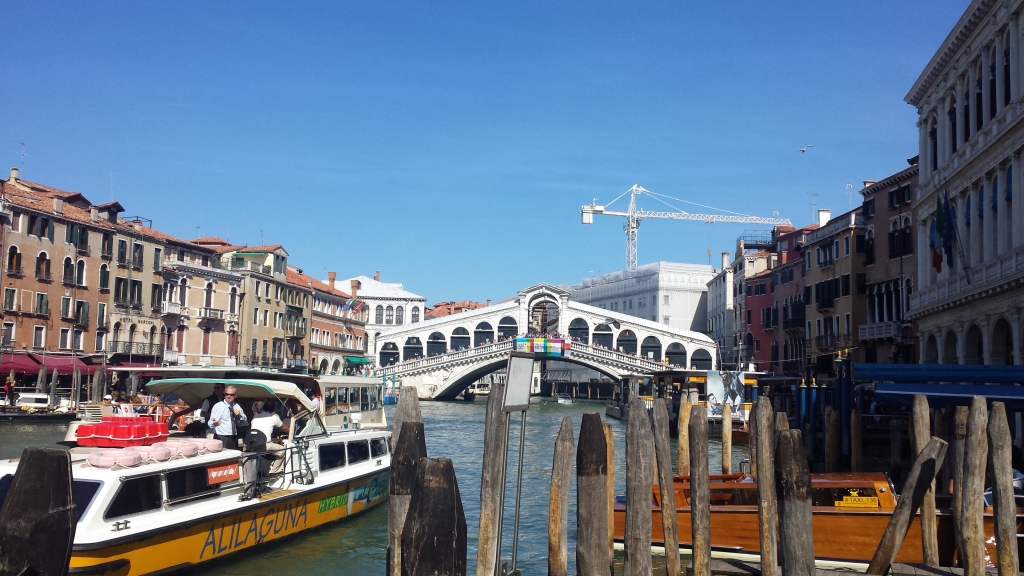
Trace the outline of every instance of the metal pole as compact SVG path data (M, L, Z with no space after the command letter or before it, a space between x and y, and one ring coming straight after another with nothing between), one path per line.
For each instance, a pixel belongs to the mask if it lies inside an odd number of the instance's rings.
M512 575L517 573L516 566L518 534L520 511L523 459L525 435L525 426L526 422L525 417L526 411L521 411L521 424L518 461L516 497L515 506L514 526L512 548Z
M505 494L507 463L507 449L510 432L510 420L511 414L509 411L506 415L506 425L505 454L503 455L501 477L501 492L500 504L497 516L497 541L496 545L497 557L497 561L495 564L495 571L496 575L502 574L501 563L500 559L501 557L503 522L503 514Z

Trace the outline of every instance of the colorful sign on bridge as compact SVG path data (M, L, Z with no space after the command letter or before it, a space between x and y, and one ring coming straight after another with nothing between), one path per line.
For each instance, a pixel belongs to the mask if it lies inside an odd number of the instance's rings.
M515 350L519 352L525 352L550 356L562 356L564 351L570 349L570 342L566 340L547 338L516 338L515 343Z

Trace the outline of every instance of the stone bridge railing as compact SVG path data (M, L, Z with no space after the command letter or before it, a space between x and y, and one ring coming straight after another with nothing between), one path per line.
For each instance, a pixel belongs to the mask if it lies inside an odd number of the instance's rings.
M463 364L474 359L490 356L500 353L508 352L514 349L514 340L504 341L400 363L377 369L374 373L376 377L428 372L433 368L453 364ZM579 342L573 342L564 357L568 359L575 358L584 364L607 366L623 373L647 373L667 369L666 365L657 361ZM552 355L551 360L557 360L560 358Z

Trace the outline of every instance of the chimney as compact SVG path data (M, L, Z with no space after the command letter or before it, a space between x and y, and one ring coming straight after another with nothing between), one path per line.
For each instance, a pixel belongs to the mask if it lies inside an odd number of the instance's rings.
M10 170L10 179L13 180L17 180L19 175L19 169L16 167L12 167Z
M728 252L722 252L721 255L722 269L728 268L730 263L730 253Z
M137 231L141 231L142 225L141 226L141 221L137 220L136 220L132 222L133 229Z
M491 304L491 299L487 299L486 302L486 306L490 306Z
M877 183L879 181L875 180L864 180L863 183L863 188L867 188Z
M824 227L828 222L831 218L831 211L828 209L818 209L818 223L819 227Z
M330 271L327 274L328 283L331 288L335 288L336 276L336 272Z
M375 274L373 279L376 281L380 281L380 270L376 270Z
M98 219L98 216L99 212L97 207L91 205L90 210L90 218L92 223L96 223Z
M63 201L62 197L55 195L53 198L53 212L57 215L61 215L63 210Z
M359 280L353 279L350 282L350 290L352 298L356 298L360 284Z

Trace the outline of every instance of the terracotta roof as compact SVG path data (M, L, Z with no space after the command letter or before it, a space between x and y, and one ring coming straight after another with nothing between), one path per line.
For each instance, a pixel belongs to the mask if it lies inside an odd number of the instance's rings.
M460 313L467 310L471 310L486 307L487 304L478 302L464 301L454 302L439 302L434 304L432 308L427 309L423 315L427 318L438 318Z
M349 294L336 289L332 287L328 284L303 273L298 269L289 266L286 270L286 282L295 286L303 288L311 288L320 292L328 293L341 298L352 298Z
M273 252L280 249L284 249L282 245L276 244L278 245L270 245L248 246L239 247L238 250L243 250L247 252Z
M217 237L203 237L192 240L193 243L204 245L208 244L215 245L229 245L229 242L221 238Z

